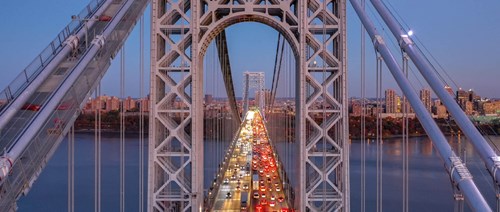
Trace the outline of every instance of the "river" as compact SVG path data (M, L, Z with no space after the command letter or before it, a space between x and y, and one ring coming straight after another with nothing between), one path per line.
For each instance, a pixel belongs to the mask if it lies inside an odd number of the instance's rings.
M409 174L409 204L411 211L452 211L454 206L452 186L444 169L442 161L427 137L417 137L409 139L409 159L410 163ZM60 146L35 183L27 196L21 197L18 203L19 211L67 211L67 198L68 194L67 177L67 142L63 141ZM76 133L75 152L75 211L94 211L94 133ZM384 140L383 147L383 211L402 211L402 161L401 140L397 138ZM119 211L119 134L103 134L102 143L102 211ZM492 207L495 203L493 186L490 177L483 164L474 152L472 146L461 137L460 141L455 137L448 137L449 142L459 155L466 158L469 169L474 176L474 180ZM125 141L126 167L126 211L138 211L139 196L138 173L139 168L138 135L128 135ZM351 142L350 167L351 211L360 211L361 175L361 166L360 141ZM368 211L374 211L376 204L376 145L371 141L366 148L366 203ZM222 155L227 143L217 142L206 142L204 158L205 185L209 184L221 159L218 155ZM500 136L491 138L499 146ZM145 174L145 186L147 187L147 178Z

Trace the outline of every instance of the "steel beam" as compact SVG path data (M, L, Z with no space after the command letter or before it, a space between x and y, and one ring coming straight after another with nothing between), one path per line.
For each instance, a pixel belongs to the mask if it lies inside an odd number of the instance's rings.
M374 44L375 49L379 52L397 83L409 101L426 132L430 138L439 154L444 162L449 175L455 185L462 191L469 206L475 211L492 211L484 198L476 186L466 166L450 147L446 139L428 112L416 93L411 86L408 80L403 73L400 67L386 45L384 40L379 34L369 18L356 0L350 0L352 5Z
M201 203L197 198L202 194L202 166L201 157L203 153L202 138L202 102L203 73L202 60L210 43L227 27L236 23L252 21L262 23L272 27L281 33L292 47L297 63L297 139L296 144L302 155L293 159L293 163L299 166L292 182L297 188L296 208L302 211L311 210L349 210L347 107L346 83L345 12L345 0L322 1L318 0L302 1L295 0L285 1L268 0L264 1L226 1L154 0L152 7L152 61L151 96L153 103L150 122L149 209L161 211L171 208L182 210L199 210ZM174 160L169 148L173 142L179 143L188 148L184 152L188 168L173 169L165 162ZM182 194L188 194L189 198L182 196L166 195L169 185L180 181L186 183L179 185ZM316 112L315 107L322 107L326 118L317 123L313 119ZM325 61L320 69L325 77L318 77L318 67L311 66L315 60ZM324 154L328 160L323 160L320 166L315 165L318 154ZM190 179L179 174L189 169L192 173ZM180 123L176 122L172 116L183 116L187 117ZM306 126L314 127L314 134L306 134ZM172 76L177 72L184 73L184 78L178 79ZM192 128L187 135L183 129L189 122ZM306 170L314 170L314 179L307 175ZM312 147L326 143L329 148L314 148ZM190 94L185 92L187 86L191 86ZM307 87L312 87L314 92L307 92ZM308 186L299 186L309 180ZM190 47L190 54L184 51Z
M429 61L403 29L390 12L380 0L371 0L371 2L398 41L402 50L405 51L412 60L417 68L436 94L442 101L452 116L457 124L462 130L466 136L471 142L485 164L492 177L498 186L500 182L500 158L474 125L457 103L449 93L444 89L445 85L439 79L435 73L438 73Z

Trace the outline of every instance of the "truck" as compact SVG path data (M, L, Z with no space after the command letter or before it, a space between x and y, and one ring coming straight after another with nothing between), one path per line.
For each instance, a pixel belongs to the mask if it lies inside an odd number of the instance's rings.
M241 192L241 211L247 211L249 201L248 196L248 192Z
M254 191L258 191L259 189L259 177L257 173L258 172L254 172L252 176L252 190Z

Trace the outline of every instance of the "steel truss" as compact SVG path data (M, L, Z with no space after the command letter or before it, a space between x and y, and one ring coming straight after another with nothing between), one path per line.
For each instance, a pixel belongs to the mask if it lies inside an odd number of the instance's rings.
M298 192L295 202L298 209L302 211L324 211L349 210L349 201L347 125L346 57L345 0L201 0L152 0L151 71L151 98L153 102L150 115L148 211L165 211L171 209L178 211L200 210L203 205L203 58L211 41L228 26L242 22L259 22L272 27L281 33L291 45L297 62L296 103L297 107L296 130L296 147L300 149L300 157L296 157L297 170L286 170L296 177L291 182Z
M243 107L243 117L248 112L249 108L249 90L253 88L256 89L256 92L259 98L258 97L259 102L255 102L257 103L255 104L259 106L259 110L264 111L264 103L265 97L264 90L265 76L264 72L244 72L244 78Z

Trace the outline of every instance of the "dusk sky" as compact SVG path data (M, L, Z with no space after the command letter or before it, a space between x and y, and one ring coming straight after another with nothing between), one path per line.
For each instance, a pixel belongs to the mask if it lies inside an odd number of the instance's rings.
M465 89L473 89L482 97L500 97L500 12L500 1L494 0L386 0L387 4L391 4L434 56L458 85ZM2 74L0 78L0 89L4 88L37 56L71 19L71 15L77 14L89 2L85 0L53 0L35 1L31 0L20 3L15 1L3 1L0 10L0 47L0 69ZM237 97L241 94L242 71L265 71L267 76L266 81L269 88L271 79L277 36L277 31L265 25L256 23L235 24L227 29L229 48ZM360 96L359 78L360 36L360 22L349 3L348 4L348 78L349 96ZM135 97L139 95L138 88L138 32L137 26L126 44L127 84L126 94ZM117 73L119 61L115 60L103 81L103 94L118 95ZM367 95L372 97L375 84L373 80L375 71L373 49L371 42L367 39ZM384 70L384 88L397 88L389 72ZM145 16L146 28L146 52L149 52L149 13ZM414 88L418 90L423 86L410 74ZM380 33L385 33L379 25L380 17L374 20ZM149 71L149 54L146 54L146 71ZM368 12L373 18L374 11L369 3ZM400 57L399 50L393 48L393 53Z

